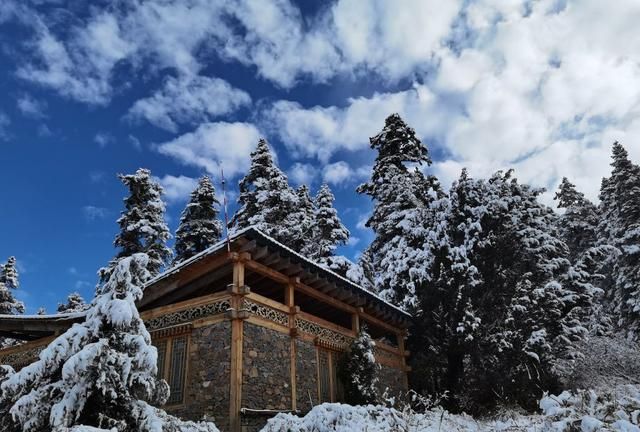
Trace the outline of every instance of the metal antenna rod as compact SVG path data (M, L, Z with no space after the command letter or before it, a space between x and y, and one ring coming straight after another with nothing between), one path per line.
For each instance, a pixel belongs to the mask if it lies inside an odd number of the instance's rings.
M223 168L221 163L219 163L221 174L221 181L223 193L224 216L225 218L225 228L227 244L227 251L231 253L230 243L229 228L228 209L227 207L228 205L226 193L226 183Z

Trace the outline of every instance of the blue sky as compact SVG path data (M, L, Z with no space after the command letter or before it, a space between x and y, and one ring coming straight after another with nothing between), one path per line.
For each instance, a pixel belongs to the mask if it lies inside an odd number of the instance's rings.
M399 111L428 145L435 161L431 169L447 186L466 165L473 176L485 176L497 169L514 167L521 180L552 189L565 174L595 201L601 177L607 174L610 143L621 139L635 160L640 160L640 35L636 29L640 13L638 1L622 0L608 5L598 0L572 1L429 0L381 1L203 0L92 1L68 0L5 0L0 3L0 109L1 183L3 187L1 260L15 254L21 267L21 296L31 313L43 305L50 311L72 290L91 298L97 269L111 259L117 219L125 192L115 175L149 167L167 189L168 219L173 230L195 178L207 172L217 180L221 162L230 178L231 198L259 135L267 137L292 184L310 183L314 192L322 181L329 182L337 197L337 206L354 239L342 252L353 257L372 237L362 225L371 204L353 190L369 174L374 155L368 148L368 137L379 131L387 114ZM543 197L551 204L552 191Z

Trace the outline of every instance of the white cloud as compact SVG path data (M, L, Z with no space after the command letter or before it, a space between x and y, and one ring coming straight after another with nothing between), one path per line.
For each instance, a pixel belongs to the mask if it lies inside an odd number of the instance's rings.
M108 209L91 205L87 205L82 207L82 211L86 220L89 221L94 221L99 219L103 219L108 216L109 212Z
M220 175L220 164L224 170L225 176L231 178L246 171L250 162L249 154L255 147L260 136L258 129L253 124L243 123L235 123L218 122L214 123L205 123L201 125L194 131L180 136L173 140L157 145L157 150L162 154L173 157L181 163L203 168L212 175L216 176Z
M640 3L625 0L612 6L593 0L565 4L545 0L528 4L513 2L479 0L468 4L462 24L449 35L455 50L443 48L437 51L439 66L410 90L375 94L370 97L350 99L344 107L303 107L296 102L279 101L263 113L265 121L296 157L316 157L326 164L336 152L365 150L368 146L367 137L379 132L388 113L399 112L427 144L440 156L432 168L446 188L457 178L462 167L468 167L473 176L486 176L499 169L515 168L520 180L554 190L563 175L567 175L592 199L596 200L601 176L608 175L610 144L617 139L622 140L635 160L640 160L640 86L640 43L635 24L640 17ZM348 169L336 166L332 175L337 178L349 178ZM361 38L353 41L355 51L368 42ZM549 202L550 190L543 198Z
M340 161L323 166L323 172L322 170L323 181L333 185L339 186L354 182L355 181L360 181L365 179L370 175L371 167L361 167L354 170L346 161Z
M98 132L94 137L94 142L97 143L100 148L105 148L106 146L114 141L114 136L107 132Z
M279 101L263 112L263 125L270 128L270 132L279 137L293 154L299 156L314 156L326 163L333 154L340 150L356 151L369 148L369 138L379 132L384 125L385 117L394 112L398 112L419 131L425 134L438 135L446 128L448 111L446 107L438 107L436 97L426 86L416 85L412 89L400 92L375 94L369 98L350 98L346 107L321 107L303 108L299 103L288 101Z
M351 235L348 240L348 246L354 247L358 245L360 241L360 238L355 236Z
M114 67L132 53L134 47L123 39L117 18L111 13L101 13L91 18L85 27L72 28L67 43L58 39L45 24L46 20L35 14L31 17L36 34L35 49L39 61L19 66L17 73L19 77L57 90L63 95L86 103L102 105L108 103L112 90L110 81Z
M120 78L123 82L114 83L114 68L123 63L129 64L133 72L171 68L191 77L203 70L211 56L255 67L257 74L282 87L289 88L301 80L310 78L313 82L325 82L336 75L353 76L374 73L385 81L395 81L413 76L427 69L444 41L463 1L414 0L403 2L402 7L390 0L363 2L356 0L339 0L330 7L322 8L314 17L304 17L298 7L289 0L243 0L235 2L216 0L169 1L152 0L132 3L130 7L104 11L97 10L84 22L78 21L61 40L47 26L52 19L27 8L30 16L22 21L35 28L37 60L19 68L19 76L55 89L64 95L91 104L106 104L117 85L128 85L128 78ZM0 14L7 15L15 13L12 7Z
M163 87L152 96L136 101L129 111L128 117L137 120L144 119L157 126L173 132L176 131L179 123L193 124L213 119L215 117L232 112L241 107L251 103L251 97L244 91L234 88L224 80L202 76L183 76L177 77L168 77L164 83Z
M319 169L312 164L296 162L289 168L288 173L288 177L292 180L294 184L299 185L305 184L308 185L312 184L318 175Z
M9 137L7 129L11 122L8 116L1 111L0 112L0 140L5 140Z
M188 200L190 193L194 190L197 185L198 179L181 175L176 177L172 175L166 175L158 179L164 190L164 199L170 204L180 203Z
M26 116L39 119L46 117L46 111L47 105L45 101L40 101L35 99L27 94L25 94L17 99L17 106L20 111Z

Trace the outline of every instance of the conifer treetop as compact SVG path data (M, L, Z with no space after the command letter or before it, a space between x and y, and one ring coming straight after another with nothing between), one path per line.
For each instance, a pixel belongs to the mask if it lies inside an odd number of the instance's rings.
M164 219L165 205L162 200L163 188L151 177L151 172L147 169L140 168L133 174L125 175L121 174L117 176L129 190L129 194L124 200L125 208L117 222L120 227L120 231L116 236L114 243L115 247L119 249L114 260L110 263L109 267L100 270L100 277L103 282L107 280L111 269L118 259L130 256L137 253L144 253L148 255L148 262L149 270L153 276L157 275L172 256L172 251L166 246L166 242L171 236L168 228Z
M4 265L0 265L0 314L19 314L24 313L25 309L23 302L16 299L11 291L18 288L19 284L18 274L15 257L10 257Z
M231 222L235 230L254 226L277 240L289 245L291 244L292 231L296 230L292 224L295 219L291 217L298 203L298 198L295 191L289 186L287 177L274 163L269 147L263 138L258 143L256 150L251 153L251 164L248 172L239 184L240 193L238 198L239 208Z
M204 176L199 179L198 184L191 194L190 199L181 215L180 224L176 232L175 255L174 263L178 263L183 261L215 244L221 238L223 231L223 224L218 218L220 203L216 197L215 188L208 176Z
M432 164L427 149L416 136L415 130L406 124L399 114L395 113L387 117L385 121L385 126L382 131L375 136L370 138L370 145L372 149L378 150L377 164L393 164L398 165L407 162Z

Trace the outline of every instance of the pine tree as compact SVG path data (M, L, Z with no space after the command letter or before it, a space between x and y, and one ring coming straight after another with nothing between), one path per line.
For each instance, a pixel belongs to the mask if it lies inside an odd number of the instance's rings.
M586 335L594 295L599 290L591 284L592 278L587 261L571 266L568 249L557 232L557 215L538 201L541 191L518 183L511 172L497 173L489 180L473 180L464 172L450 190L449 199L437 202L432 247L431 282L421 289L415 330L410 340L417 383L429 392L451 392L450 408L474 411L482 410L497 400L533 404L541 394L541 389L553 389L559 378L559 366L564 361L575 361L573 349Z
M18 274L15 257L10 257L6 263L6 264L0 266L0 314L7 314L11 315L24 313L25 308L23 303L15 298L11 290L15 290L19 287Z
M314 204L310 196L309 188L303 184L297 189L296 194L297 203L295 208L289 215L286 222L287 226L291 227L290 236L290 240L286 244L294 250L301 253L311 259L310 253L313 247L315 215L314 214Z
M565 212L559 219L559 230L561 237L569 248L571 261L575 261L588 249L596 245L597 237L598 214L596 206L585 198L584 194L576 190L575 186L565 177L564 177L554 198L558 203L558 208L564 208Z
M57 312L60 313L68 313L81 312L87 309L88 306L82 296L76 292L68 294L66 303L58 303Z
M603 180L600 194L601 204L599 235L601 244L609 244L619 249L621 254L611 263L611 285L607 287L607 295L618 318L618 325L627 329L631 337L640 337L640 167L630 161L627 151L620 143L614 142L612 156L612 172L610 177Z
M290 244L292 228L290 215L295 211L298 201L295 191L290 187L286 176L274 163L270 149L266 141L262 138L258 143L256 150L251 153L251 165L248 172L239 184L240 194L238 200L239 207L230 224L237 230L252 226L286 245Z
M101 269L99 273L102 283L108 279L111 271L120 258L128 257L138 253L144 253L148 255L148 270L152 276L157 275L172 256L172 251L166 246L166 242L171 236L168 228L164 219L165 205L161 198L163 191L162 187L152 179L150 171L142 168L137 170L135 174L117 176L129 190L129 196L124 199L125 208L117 222L120 227L120 231L116 236L114 244L119 250L114 260L112 260L108 267Z
M416 168L412 170L409 165L431 164L427 149L416 136L414 130L406 125L398 114L392 114L385 121L385 127L379 134L369 140L372 148L378 151L370 181L358 187L358 192L369 195L374 202L374 210L366 225L373 229L376 236L368 250L373 266L377 271L375 286L381 296L395 304L405 308L415 308L417 288L429 280L428 270L432 258L428 244L432 216L430 210L431 204L442 195L439 184L434 176L425 176Z
M12 315L24 313L25 309L24 303L15 298L12 291L19 287L19 277L16 265L16 261L15 257L10 257L4 265L0 265L0 314L5 314ZM0 336L0 348L12 346L19 344L20 342L14 339Z
M323 184L319 190L314 200L314 217L315 225L312 238L313 252L309 257L321 263L327 263L330 258L333 257L336 249L339 245L343 245L348 242L350 234L348 230L342 223L336 210L333 205L335 198L331 190L327 184Z
M177 431L182 426L193 428L188 430L214 432L218 430L211 424L182 422L149 405L149 401L164 402L167 396L168 384L157 381L157 353L134 304L142 297L142 287L149 278L149 257L141 252L119 259L113 264L108 278L93 301L83 323L76 324L49 344L40 354L37 361L17 372L5 368L0 388L0 421L5 422L3 430L31 432L62 430L81 425L119 431Z
M182 213L179 226L176 232L175 255L174 263L179 263L205 250L217 242L223 234L223 225L218 219L218 208L220 204L215 195L215 189L209 177L204 175L199 181L197 186L191 194L190 200Z
M363 326L357 336L349 347L348 351L343 359L340 370L341 380L344 384L345 396L347 403L354 405L360 405L375 404L378 400L379 365L376 363L374 353L375 342L372 340L365 327Z
M46 312L46 309L43 307L39 307L36 313L36 314L40 316L48 314Z

